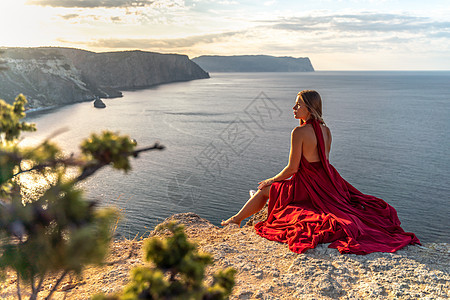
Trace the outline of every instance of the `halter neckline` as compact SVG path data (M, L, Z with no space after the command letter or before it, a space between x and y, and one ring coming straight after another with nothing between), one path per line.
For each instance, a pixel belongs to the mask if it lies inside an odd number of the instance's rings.
M304 124L314 124L312 123L317 122L319 124L320 124L324 123L316 119L311 118L304 122Z

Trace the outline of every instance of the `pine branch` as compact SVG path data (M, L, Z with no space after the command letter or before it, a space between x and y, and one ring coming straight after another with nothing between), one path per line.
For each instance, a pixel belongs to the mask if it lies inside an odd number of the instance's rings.
M32 274L30 279L30 283L32 291L32 293L30 297L30 300L34 300L37 299L37 293L34 282L34 274Z
M36 289L36 297L37 295L40 291L42 287L43 282L45 277L45 274L43 274L40 278L38 285Z
M46 168L58 166L56 165L63 165L71 167L78 166L83 166L84 162L81 161L72 157L68 157L70 158L58 159L53 160L46 162L48 163L39 164L29 169L24 170L20 170L20 171L13 175L13 177L15 177L21 174L33 171L40 171ZM1 155L1 150L0 153Z
M68 270L65 270L61 276L59 278L55 284L52 289L49 293L45 299L45 300L49 300L54 292L55 292L58 286L64 278L68 273Z
M20 282L20 278L19 273L20 272L16 271L17 281L16 279L17 287L17 292L18 298L19 300L23 299L21 297Z
M46 168L53 167L57 165L63 165L71 167L84 167L82 173L76 178L74 182L78 182L83 180L91 176L95 173L100 169L109 164L105 162L99 162L88 165L80 159L75 158L72 156L68 158L57 159L51 160L45 163L39 164L29 169L19 171L12 176L13 178L21 174L33 171L40 171ZM162 150L166 147L156 142L153 146L143 148L130 152L121 154L123 155L121 156L128 157L132 156L136 158L140 153L155 150ZM5 155L18 164L25 158L14 153L0 150L0 155Z
M78 182L83 180L91 176L99 170L110 163L112 162L98 162L91 165L87 165L83 170L81 174L74 180L74 182ZM123 155L121 156L128 157L132 156L136 158L140 153L155 150L161 150L165 149L165 146L161 145L157 142L152 146L143 148L130 152L121 154Z

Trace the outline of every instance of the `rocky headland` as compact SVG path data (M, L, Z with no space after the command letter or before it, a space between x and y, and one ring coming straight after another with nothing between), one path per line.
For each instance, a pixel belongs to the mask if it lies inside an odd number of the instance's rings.
M191 59L205 70L209 72L314 72L314 69L309 58L305 57L296 58L292 57L279 57L264 55L247 55L225 56L214 56L206 55Z
M185 230L191 240L196 242L200 250L212 254L215 263L207 271L207 280L212 280L211 276L217 269L232 267L237 270L236 282L231 299L448 299L450 287L450 249L447 243L429 243L422 246L408 246L394 253L374 253L366 255L340 254L337 250L328 248L326 243L303 254L292 253L285 244L270 241L255 234L253 227L247 225L240 229L235 225L220 228L192 213L173 215L163 222L174 221L185 225ZM81 279L67 278L55 296L55 299L87 299L98 292L111 293L120 291L127 282L131 269L142 264L142 241L132 240L120 240L112 243L110 254L103 268L93 267L86 269ZM16 287L14 273L9 275L1 290L0 297L13 299ZM50 279L45 285L43 295L54 283L55 279ZM164 236L165 232L153 231L149 236Z
M92 100L98 97L105 98L122 97L121 90L125 90L143 88L165 83L198 79L209 78L209 74L203 70L185 55L171 54L164 54L140 51L130 51L97 53L78 49L68 48L41 47L37 48L3 48L1 58L3 62L0 74L0 97L11 104L15 97L21 93L25 95L29 102L29 108L39 108Z

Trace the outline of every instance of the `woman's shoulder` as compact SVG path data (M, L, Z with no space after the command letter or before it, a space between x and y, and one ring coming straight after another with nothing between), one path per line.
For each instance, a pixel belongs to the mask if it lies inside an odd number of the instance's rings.
M331 131L329 127L324 124L321 124L321 128L323 132L324 131L327 135L331 137Z
M312 128L310 124L306 124L304 125L300 125L293 128L292 132L293 134L296 133L306 132L308 129L306 128L310 127Z
M332 138L332 136L330 128L324 124L321 124L321 127L325 141L329 143L330 144L331 144Z
M314 135L314 130L312 126L313 125L307 124L303 125L302 125L295 127L292 131L292 136L295 137L302 137L312 135L310 134Z
M292 131L292 136L295 137L315 137L315 133L313 128L311 124L306 124L299 126L295 127ZM331 139L331 131L329 127L324 124L321 124L320 126L322 130L323 134Z
M323 132L324 131L331 132L330 128L325 124L320 124L320 126Z

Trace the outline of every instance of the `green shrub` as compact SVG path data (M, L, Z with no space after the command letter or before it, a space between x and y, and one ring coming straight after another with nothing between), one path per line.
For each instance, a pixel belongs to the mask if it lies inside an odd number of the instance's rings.
M182 300L189 299L227 299L231 293L234 285L234 276L236 271L231 268L218 271L214 276L213 284L207 286L203 283L205 267L213 262L209 254L198 253L196 245L188 241L182 226L177 225L174 223L168 223L158 226L157 231L167 229L172 235L164 239L154 237L147 240L144 245L144 257L147 262L153 263L154 267L139 267L132 270L131 278L130 282L119 295L108 296L100 295L96 295L93 300L119 299L123 300L140 299L178 299Z

